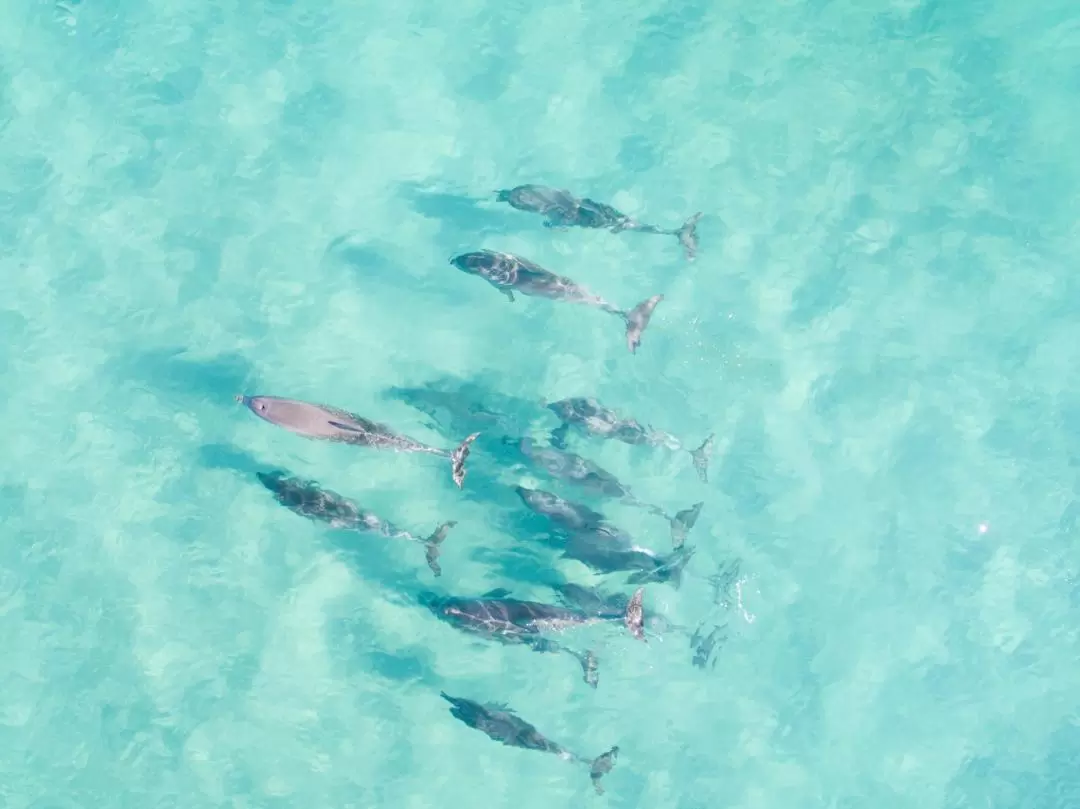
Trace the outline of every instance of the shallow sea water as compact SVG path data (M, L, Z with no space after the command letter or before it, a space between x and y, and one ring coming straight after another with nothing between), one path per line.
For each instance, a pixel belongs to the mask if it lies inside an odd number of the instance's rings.
M141 3L84 1L0 6L0 490L0 806L5 808L569 806L783 808L1075 807L1080 804L1077 623L1080 436L1079 126L1080 28L1070 2L625 2ZM686 454L583 441L572 446L671 511L705 500L683 586L649 585L645 607L681 627L722 626L726 639L700 668L684 635L670 631L641 644L616 625L581 632L600 657L600 688L587 689L573 659L469 639L416 604L421 589L475 596L497 587L547 600L546 576L629 591L620 576L600 577L538 544L510 486L542 480L499 454L502 434L542 437L557 424L543 402L588 395L692 443L717 434L709 482L700 482ZM463 492L453 488L445 461L309 442L259 421L232 400L236 393L264 393L338 404L442 447L464 438L471 419L412 408L393 389L431 385L508 417L478 441ZM600 312L521 297L514 303L447 264L451 254L482 247L521 253L625 306L664 293L637 356L627 353L618 321ZM274 468L313 478L418 534L454 518L435 581L419 547L345 537L280 508L253 475ZM671 237L542 228L539 218L493 203L492 191L530 181L568 188L669 228L702 210L700 257L688 264ZM582 766L497 744L453 719L438 692L509 704L547 736L588 757L618 743L622 756L597 797ZM664 548L666 526L638 509L604 509L644 544Z

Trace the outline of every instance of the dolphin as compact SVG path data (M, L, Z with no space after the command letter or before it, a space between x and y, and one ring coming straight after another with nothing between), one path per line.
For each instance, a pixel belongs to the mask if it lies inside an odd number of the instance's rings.
M607 204L587 198L578 198L568 191L535 184L527 184L496 192L496 199L516 209L546 216L544 227L562 229L570 226L595 229L607 229L614 233L626 231L676 236L688 260L693 262L698 250L697 224L703 214L700 212L693 214L679 229L672 230L641 223Z
M500 588L478 597L462 597L440 596L429 591L422 592L418 600L440 620L446 622L465 632L503 643L526 645L538 652L565 652L577 658L582 667L585 682L595 688L598 682L597 659L591 651L580 653L543 636L544 632L558 632L576 626L622 620L634 637L643 639L641 606L644 591L635 592L638 613L628 602L613 610L602 604L586 608L574 608L512 598L508 590Z
M286 475L281 471L257 473L258 480L272 492L279 503L299 515L328 524L333 528L361 532L372 532L391 539L401 539L423 543L426 550L426 561L435 576L440 576L442 571L439 563L440 547L450 529L456 525L455 521L444 522L428 538L421 538L400 529L337 493L320 487L316 482Z
M234 398L262 419L304 437L392 451L426 453L450 459L453 481L461 489L466 473L464 467L472 443L480 433L471 434L453 451L441 450L396 433L389 427L337 408L325 405L272 396L250 396L241 394Z
M571 425L587 435L616 440L632 445L663 446L672 450L684 450L685 446L679 439L667 432L644 426L634 419L626 419L594 398L588 397L572 397L546 405L563 423L551 432L551 443L558 448L564 450L568 433ZM708 466L713 450L715 434L709 434L698 448L689 450L696 471L702 482L708 482Z
M663 295L655 295L643 301L629 311L622 310L570 279L551 272L529 260L515 255L485 249L461 254L450 259L450 263L465 273L482 277L514 302L514 290L524 295L591 306L619 317L625 322L627 347L634 354L641 343L641 338L650 321L653 311L663 299Z
M532 725L519 717L506 705L493 703L483 704L468 699L452 696L440 691L440 696L451 704L451 715L470 727L479 730L492 739L508 746L553 753L563 760L585 764L589 767L591 780L597 793L602 795L604 791L600 783L601 778L612 769L617 760L619 749L616 745L595 759L584 758L566 749L545 737Z

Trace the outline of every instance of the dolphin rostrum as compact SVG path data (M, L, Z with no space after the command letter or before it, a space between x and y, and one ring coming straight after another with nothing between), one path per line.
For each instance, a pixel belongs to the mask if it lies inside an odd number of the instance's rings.
M476 432L469 436L453 451L438 449L397 433L387 426L331 406L272 396L236 395L236 400L246 406L260 418L304 437L392 451L425 453L451 459L453 481L461 489L466 474L464 465L470 451L470 445L480 435Z

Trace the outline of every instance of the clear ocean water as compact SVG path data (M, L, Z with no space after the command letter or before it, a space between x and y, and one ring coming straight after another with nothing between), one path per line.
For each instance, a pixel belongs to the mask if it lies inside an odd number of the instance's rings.
M1051 809L1080 806L1078 652L1080 472L1080 202L1080 29L1075 4L1061 0L721 2L630 0L600 2L146 3L67 0L0 5L0 611L0 808L11 809L266 807L544 807ZM518 597L552 601L551 577L628 594L624 575L600 575L548 548L512 488L521 482L585 499L508 458L502 436L544 438L557 423L545 402L586 395L693 444L716 433L708 484L697 478L687 453L576 439L569 446L613 472L642 498L672 511L704 501L683 585L648 584L645 611L674 625L637 642L617 623L566 634L599 656L600 687L588 688L574 659L467 637L417 604L421 590L472 596L503 587ZM482 428L463 491L453 486L444 460L307 441L259 420L232 399L246 392L337 404L443 448ZM447 263L454 253L487 248L522 254L625 306L664 294L636 356L627 352L619 321L598 311L519 296L515 303ZM254 475L275 468L314 480L418 534L455 519L435 580L419 546L338 532L282 509ZM700 256L689 263L671 237L543 227L540 218L494 202L493 191L531 181L569 189L668 228L702 210ZM542 733L587 758L619 744L620 758L596 796L584 766L496 743L454 719L439 692L511 706ZM650 548L670 548L666 524L638 508L587 501Z

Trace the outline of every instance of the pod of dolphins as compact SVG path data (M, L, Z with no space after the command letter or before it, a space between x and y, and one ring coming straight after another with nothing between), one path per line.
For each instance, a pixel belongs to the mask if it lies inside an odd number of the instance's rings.
M586 684L595 689L599 681L598 658L592 650L574 649L549 637L566 629L591 624L621 624L634 639L646 640L643 584L665 582L677 587L694 549L685 543L705 504L700 501L672 515L659 506L643 502L612 474L566 447L570 433L634 445L688 452L700 481L706 482L714 435L691 450L677 437L624 417L592 398L570 398L545 405L559 420L546 447L530 438L504 436L498 446L524 464L583 490L596 499L614 500L665 520L670 528L672 549L667 554L639 546L630 535L590 507L545 490L516 486L514 490L528 511L543 518L562 543L563 554L602 574L629 573L628 583L638 585L632 595L609 594L568 583L552 585L560 604L515 599L502 587L474 598L420 593L418 601L440 620L467 634L544 653L565 653L578 660ZM471 432L452 448L434 447L339 407L276 396L239 394L236 399L262 420L306 438L394 452L433 455L449 461L452 481L461 490L465 485L467 459L481 431ZM635 354L662 295L653 295L626 311L571 280L520 256L485 249L454 256L449 263L466 274L480 276L514 303L515 293L598 308L623 320L628 350ZM440 548L456 522L444 522L425 536L398 527L339 494L281 471L256 474L278 503L297 514L338 529L422 544L432 576L441 577ZM537 184L497 192L496 199L516 209L545 216L544 227L556 229L575 227L676 236L688 261L697 254L697 212L676 230L640 223L609 205ZM478 702L442 693L454 718L506 745L552 753L565 760L586 765L597 793L602 793L601 778L614 767L620 750L616 745L596 758L583 757L550 740L504 704ZM693 633L694 664L703 666L718 638L716 629L708 637ZM472 422L498 423L500 414L473 403L465 415ZM424 400L426 392L412 390L414 404ZM655 615L648 625L663 624ZM682 629L666 623L664 629Z

